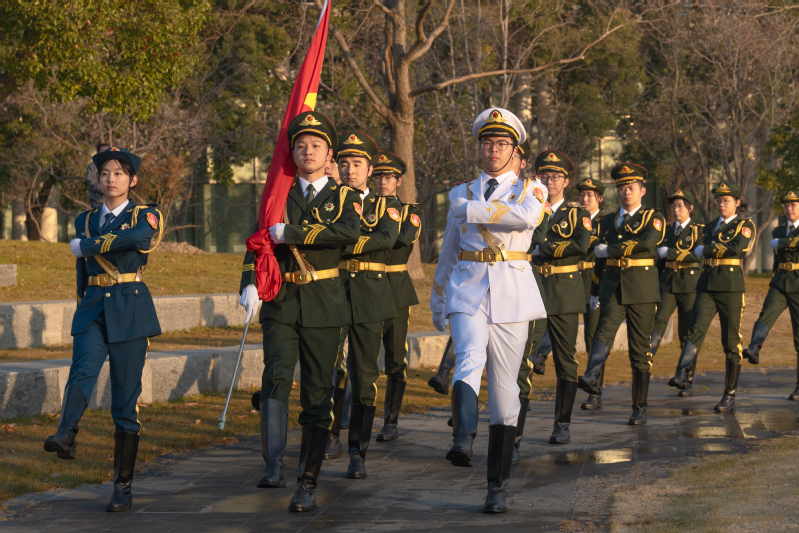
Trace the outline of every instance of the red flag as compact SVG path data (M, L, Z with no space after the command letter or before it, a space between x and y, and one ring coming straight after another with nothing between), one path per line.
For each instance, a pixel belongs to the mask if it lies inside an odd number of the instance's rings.
M287 136L287 129L291 119L304 111L314 111L327 38L330 1L325 1L314 36L296 79L282 123L262 196L259 213L259 230L246 240L247 249L256 253L255 269L259 298L264 301L272 300L279 292L281 285L281 274L274 255L274 245L269 235L268 228L283 221L283 216L288 195L298 169L293 160Z

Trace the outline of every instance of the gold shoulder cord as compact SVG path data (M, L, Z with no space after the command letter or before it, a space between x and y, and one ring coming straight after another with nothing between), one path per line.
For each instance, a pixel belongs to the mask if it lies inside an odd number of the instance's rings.
M159 230L155 245L153 245L150 249L146 250L137 250L141 253L148 254L157 248L161 241L163 237L164 228L163 219L162 213L156 208L154 208L158 215L159 223L158 221ZM131 223L132 227L136 225L137 221L138 214L140 210L149 208L146 206L136 206L133 211Z
M647 224L651 218L654 213L654 210L644 210L642 216L642 221L637 229L632 229L629 224L629 222L624 226L630 233L635 234L639 233Z
M570 224L570 230L568 233L564 233L561 229L559 223L556 227L556 231L561 237L566 239L570 238L573 234L577 220L577 208L569 208L569 212L567 216Z
M93 257L106 273L114 279L119 280L120 272L119 274L118 268L111 263L100 254L93 255ZM85 233L87 239L91 237L89 225L89 217L98 209L93 209L87 216L85 224ZM89 258L84 258L87 263Z
M726 243L733 239L740 233L742 228L748 219L743 219L738 222L734 234L725 240L723 236L724 232L720 232L718 235L719 242Z
M378 197L375 208L376 217L375 218L375 222L371 224L365 220L362 214L358 216L360 216L362 222L366 227L371 228L375 227L384 213L386 208L385 205L386 202L385 197Z
M353 190L347 186L341 185L339 188L339 208L337 213L334 219L329 222L331 224L336 222L340 217L343 211L345 197L349 190ZM321 219L317 206L312 209L312 214L320 223L324 223Z
M678 251L685 252L689 252L692 250L693 246L696 241L698 234L698 228L695 224L692 228L690 236L690 242L687 248L680 247L680 240L676 241L675 246Z
M750 241L750 245L742 251L745 253L749 251L754 246L756 239L756 227L754 223L752 225L753 229L752 234ZM740 224L738 229L740 230L743 226L749 219L745 219Z

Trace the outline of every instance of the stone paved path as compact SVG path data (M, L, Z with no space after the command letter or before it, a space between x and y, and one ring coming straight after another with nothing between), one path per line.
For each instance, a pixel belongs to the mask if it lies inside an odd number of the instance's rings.
M103 512L111 485L89 485L71 490L13 499L0 526L2 532L60 531L156 533L178 531L206 532L315 531L359 532L364 531L485 531L488 526L500 526L505 531L551 531L606 530L608 502L613 490L650 481L690 455L744 451L746 439L766 439L797 428L798 405L785 399L794 387L794 371L747 369L742 375L735 415L718 415L711 410L722 393L723 375L696 376L694 398L681 399L663 381L651 383L648 425L636 428L625 425L630 413L630 384L607 387L604 408L599 412L574 411L571 445L549 446L553 401L533 402L522 447L522 463L514 472L510 483L509 514L485 515L480 512L485 492L488 411L482 410L473 468L455 468L443 459L450 443L446 409L401 418L401 439L392 443L371 443L367 457L368 478L356 481L343 478L348 460L343 457L325 463L318 492L319 508L312 513L289 513L286 509L294 489L259 489L255 486L263 466L258 441L252 438L233 446L208 450L174 460L134 481L134 511L116 514ZM291 431L286 460L287 474L296 468L299 445L299 431ZM586 395L579 391L578 402Z

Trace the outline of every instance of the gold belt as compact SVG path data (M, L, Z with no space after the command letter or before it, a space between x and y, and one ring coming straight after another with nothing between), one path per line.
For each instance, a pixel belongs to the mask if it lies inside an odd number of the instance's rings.
M340 260L338 268L350 272L368 271L385 272L387 271L386 265L382 263L369 262L365 262L354 259Z
M607 266L624 268L646 266L654 266L655 264L654 259L633 259L623 258L618 260L614 259L608 259L606 263Z
M546 264L535 267L540 274L547 276L557 274L578 272L579 270L578 265L560 266L556 266Z
M334 278L339 276L339 271L337 267L332 269L319 270L314 271L315 275L314 277L310 271L304 275L303 272L299 271L285 273L281 276L283 281L293 283L299 285L310 283L317 280Z
M592 269L594 268L595 264L594 262L580 261L577 266L579 270L583 270Z
M459 260L479 262L487 262L491 263L505 260L509 261L514 260L521 260L528 261L528 256L527 252L519 251L509 251L505 252L506 259L503 259L501 255L499 256L487 248L481 251L471 251L461 250L459 254Z
M385 268L385 272L392 273L403 272L407 271L407 264L404 264L400 265L386 265Z
M88 285L91 286L108 287L116 284L141 281L141 273L135 273L119 274L118 280L106 273L95 276L90 276L88 280Z
M699 268L699 263L686 263L674 261L668 261L665 263L665 267L675 270L685 269L692 268Z
M706 260L705 261L705 266L711 267L722 266L741 266L741 259L715 259L711 258Z
M794 270L799 270L799 263L792 263L788 262L790 263L779 263L778 265L778 269L781 270L793 271Z

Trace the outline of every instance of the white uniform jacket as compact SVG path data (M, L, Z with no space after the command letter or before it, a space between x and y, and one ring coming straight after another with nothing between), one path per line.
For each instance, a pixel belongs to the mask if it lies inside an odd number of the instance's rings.
M483 172L478 179L456 185L450 192L450 202L467 197L467 186L472 190L472 199L467 205L466 218L456 218L449 211L440 255L435 273L430 307L434 313L464 313L474 316L489 289L489 314L491 323L506 323L525 322L546 318L546 312L529 262L525 260L499 261L494 263L459 260L459 251L481 251L489 247L476 224L482 224L505 245L505 250L526 253L530 247L534 231L544 215L547 190L537 179L521 179L512 171L497 177L498 185L487 202L482 199L489 177Z

